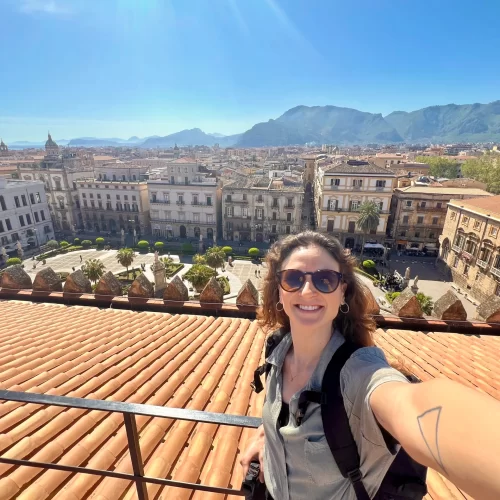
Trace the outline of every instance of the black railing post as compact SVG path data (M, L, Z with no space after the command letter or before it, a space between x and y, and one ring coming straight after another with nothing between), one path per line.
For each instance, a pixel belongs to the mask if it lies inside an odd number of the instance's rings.
M124 420L128 439L128 443L134 475L137 478L144 478L144 470L139 441L135 417L135 415L130 413L123 413ZM136 479L135 481L139 500L148 500L147 484L141 479Z

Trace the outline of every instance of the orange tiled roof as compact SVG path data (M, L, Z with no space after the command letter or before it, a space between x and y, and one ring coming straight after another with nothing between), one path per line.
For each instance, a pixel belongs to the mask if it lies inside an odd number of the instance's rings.
M179 315L0 300L0 389L181 407L233 414L259 416L264 394L256 395L249 389L253 371L261 361L265 335L256 323L245 319ZM123 418L118 414L6 402L0 404L0 454L4 456L131 472ZM253 430L137 416L137 423L146 475L238 488L242 479L237 457ZM442 376L458 380L500 399L500 338L378 329L375 340L385 351L389 359L405 359L405 366L422 380ZM135 486L124 480L0 464L0 500L45 498L114 500L135 498ZM429 475L429 500L465 498L456 488L432 470ZM150 498L187 499L223 498L207 493L149 485Z

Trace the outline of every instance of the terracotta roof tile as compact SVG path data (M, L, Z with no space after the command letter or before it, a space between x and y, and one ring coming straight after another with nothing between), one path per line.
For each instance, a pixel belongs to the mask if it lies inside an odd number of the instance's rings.
M29 303L17 301L0 301L0 387L4 389L179 407L234 414L260 416L264 394L254 394L249 386L255 367L263 361L264 332L254 322L244 319L221 318ZM9 402L0 403L0 453L5 456L132 472L123 419L120 414ZM243 478L236 458L254 433L250 429L136 416L146 475L238 488ZM500 399L500 338L378 329L375 340L391 361L398 361L422 380L443 376L460 381ZM132 499L137 497L131 482L89 475L0 464L0 499ZM150 498L187 499L221 499L222 495L149 485ZM437 473L430 472L428 499L468 498Z

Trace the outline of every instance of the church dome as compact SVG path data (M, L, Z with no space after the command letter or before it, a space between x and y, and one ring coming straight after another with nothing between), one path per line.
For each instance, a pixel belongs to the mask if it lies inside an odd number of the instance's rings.
M48 135L48 139L45 144L45 148L58 148L58 146L53 140L50 133Z

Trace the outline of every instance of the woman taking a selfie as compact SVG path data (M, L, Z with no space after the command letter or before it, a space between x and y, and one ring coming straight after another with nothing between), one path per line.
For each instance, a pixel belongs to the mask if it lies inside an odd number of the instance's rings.
M261 468L261 480L265 482L268 498L301 500L307 498L319 500L374 498L393 463L402 447L412 460L436 470L476 499L500 499L500 403L490 397L443 378L413 384L401 373L389 365L381 349L375 347L372 336L376 325L367 313L368 301L353 271L354 257L346 256L339 241L322 234L308 231L297 235L291 235L273 245L267 256L267 274L264 281L261 320L265 327L282 330L282 338L267 359L266 397L262 413L263 423L241 460L245 474L251 461L259 459ZM344 344L357 346L339 369L339 394L359 456L357 473L347 476L341 473L325 435L325 425L335 435L336 423L324 419L323 377L334 355ZM316 402L302 403L312 394L321 394ZM418 493L400 498L418 498Z

